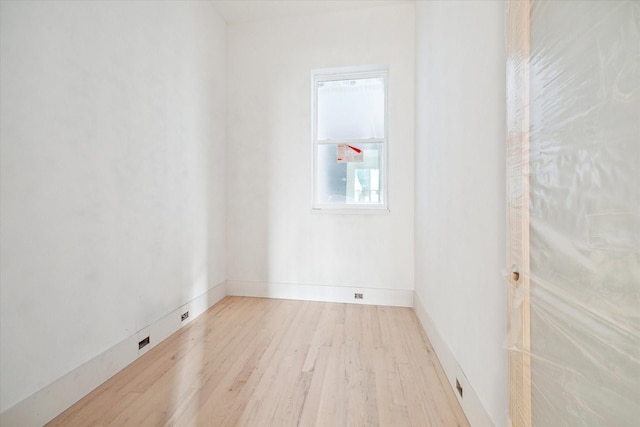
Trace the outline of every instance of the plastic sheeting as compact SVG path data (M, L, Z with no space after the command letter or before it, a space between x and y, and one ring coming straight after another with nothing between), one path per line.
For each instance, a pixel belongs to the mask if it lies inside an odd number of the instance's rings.
M554 426L640 426L640 1L519 1L507 1L508 98L508 210L510 263L519 274L509 274L509 328L507 342L510 364L510 419L513 425Z

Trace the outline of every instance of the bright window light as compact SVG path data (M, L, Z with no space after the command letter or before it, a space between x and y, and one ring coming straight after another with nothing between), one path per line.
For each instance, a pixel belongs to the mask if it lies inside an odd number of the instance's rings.
M388 108L387 104L388 80L386 67L353 67L341 69L317 70L312 72L312 131L314 172L313 177L314 209L345 209L354 210L387 209L386 172Z

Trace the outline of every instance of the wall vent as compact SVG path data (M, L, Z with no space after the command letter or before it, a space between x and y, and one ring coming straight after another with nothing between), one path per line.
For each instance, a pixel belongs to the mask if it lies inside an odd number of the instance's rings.
M150 339L148 335L147 337L140 341L139 340L138 346L139 344L139 350L143 348L149 344L150 343Z

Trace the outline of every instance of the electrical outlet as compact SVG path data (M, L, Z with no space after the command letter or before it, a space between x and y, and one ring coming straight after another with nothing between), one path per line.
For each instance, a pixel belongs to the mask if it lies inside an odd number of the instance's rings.
M354 299L363 299L363 294L361 293L354 293Z
M187 311L181 315L181 321L185 321L189 316L189 311Z
M139 350L143 348L149 344L150 343L150 339L148 335L147 337L140 341L139 340L138 346L139 344Z
M462 400L463 397L463 389L458 379L456 377L456 390L457 390L459 395Z

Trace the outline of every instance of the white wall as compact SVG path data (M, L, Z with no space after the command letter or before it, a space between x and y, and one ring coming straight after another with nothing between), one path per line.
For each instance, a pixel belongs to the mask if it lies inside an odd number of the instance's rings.
M417 21L411 4L294 18L225 25L207 2L55 2L0 2L0 190L1 366L0 413L226 279L248 285L288 284L279 289L292 296L294 288L309 288L318 295L333 285L338 289L413 290L415 279L418 311L435 332L434 345L459 363L496 425L506 424L506 358L503 350L505 303L501 270L504 264L504 14L502 2L417 2ZM310 70L316 68L385 63L390 65L390 215L330 215L311 213ZM417 106L415 212L414 207L414 81L418 87ZM418 28L417 47L414 51L414 22Z
M267 290L259 294L269 295L273 284L292 284L301 290L296 296L305 297L305 285L337 286L332 292L354 287L396 290L413 290L413 245L414 49L414 4L392 6L228 25L228 180L228 275L231 290L235 281L244 282L244 289L262 287ZM390 64L389 200L391 213L387 215L341 215L311 213L311 148L310 123L311 69L362 64ZM293 295L290 288L279 287L279 296Z
M506 289L502 274L505 263L505 86L504 1L438 1L417 3L417 58L416 171L416 311L426 313L421 317L450 376L456 374L456 360L495 425L506 425L507 397L507 363L503 343L506 333ZM450 368L449 353L456 359Z
M225 279L225 197L226 193L225 102L226 49L225 25L208 2L1 2L0 72L1 116L1 367L0 412L10 407L177 308Z

